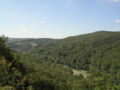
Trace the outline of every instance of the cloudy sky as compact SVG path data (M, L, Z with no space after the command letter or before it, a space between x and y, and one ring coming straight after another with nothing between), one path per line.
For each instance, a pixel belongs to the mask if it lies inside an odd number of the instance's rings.
M44 38L42 37L48 38L46 37L55 38L63 38L69 36L77 35L82 34L93 32L101 30L116 31L120 31L120 0L0 0L0 34L3 34L10 37L21 37L28 38L32 37L37 38Z

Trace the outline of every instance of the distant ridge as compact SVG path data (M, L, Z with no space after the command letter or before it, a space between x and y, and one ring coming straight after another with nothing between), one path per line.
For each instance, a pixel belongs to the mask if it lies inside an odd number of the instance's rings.
M9 38L7 44L9 47L15 50L20 52L24 52L28 51L32 48L36 47L37 46L41 46L48 43L56 41L57 39L43 38L36 38L38 39L34 38Z

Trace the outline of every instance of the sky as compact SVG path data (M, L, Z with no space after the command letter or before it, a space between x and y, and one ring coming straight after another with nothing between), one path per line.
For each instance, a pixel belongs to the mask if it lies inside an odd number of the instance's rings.
M77 35L89 33L103 30L108 31L120 31L120 0L0 0L0 34L10 37L25 38L63 38L65 37Z

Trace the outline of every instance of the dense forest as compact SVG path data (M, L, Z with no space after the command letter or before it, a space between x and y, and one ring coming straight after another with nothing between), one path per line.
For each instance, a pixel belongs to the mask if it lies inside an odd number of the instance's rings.
M7 90L119 90L120 88L120 32L111 32L101 31L99 32L91 33L83 35L75 36L59 40L45 41L45 43L41 45L38 44L32 48L26 49L22 49L28 46L25 45L30 45L30 43L35 43L35 41L28 40L24 41L19 41L10 40L3 36L0 39L0 89ZM22 46L21 44L19 44L16 49L16 41L17 43L22 42ZM41 43L39 40L36 42ZM19 49L18 51L18 48L22 48L21 50Z

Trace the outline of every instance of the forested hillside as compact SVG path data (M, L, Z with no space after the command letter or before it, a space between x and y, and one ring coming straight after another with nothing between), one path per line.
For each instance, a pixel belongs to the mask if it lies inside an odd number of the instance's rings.
M12 60L16 60L14 61L6 64L5 68L0 68L1 72L0 80L4 77L5 77L4 81L6 82L5 85L1 80L0 84L0 87L8 86L13 88L17 90L19 90L17 85L19 85L20 89L21 90L74 90L119 90L120 88L120 32L110 32L102 31L98 32L82 35L70 37L60 40L53 42L47 43L44 45L37 45L39 46L32 48L29 52L23 53L9 50L5 45L5 41L2 37L0 43L4 44L0 44L0 55L4 57L6 61L11 59L8 58L12 57ZM1 71L6 71L6 67L12 64L16 71L16 72L12 71L10 72L13 74L5 74ZM17 76L15 75L18 75L16 79L18 81L10 81L15 79L13 78ZM5 61L1 57L0 61ZM10 53L5 54L3 53L8 52ZM0 66L4 65L2 62ZM8 81L12 82L8 84ZM9 79L9 75L10 75L11 78ZM15 62L15 64L11 63ZM18 83L22 82L22 84ZM20 74L18 74L19 71ZM13 83L15 84L10 84ZM7 48L7 52L6 49Z
M120 85L120 32L113 32L99 31L101 32L97 32L89 34L72 37L67 38L59 41L54 42L50 44L45 45L41 47L38 47L31 51L31 54L33 54L33 56L37 57L37 59L42 61L46 61L59 64L66 65L72 68L82 70L89 71L95 77L97 77L98 81L106 79L105 80L104 85L107 86L107 84L108 84L115 87L119 87Z
M80 89L81 88L87 88L80 82L84 82L84 78L80 75L81 76L74 76L72 71L69 67L58 64L55 64L47 62L42 62L35 59L37 57L33 57L33 59L30 54L24 54L11 50L5 45L7 43L5 43L7 39L6 37L0 37L0 90L73 90L76 88ZM81 83L78 83L79 82Z
M23 89L23 85L25 90L27 87L28 87L26 75L24 74L26 74L26 70L24 66L18 61L20 60L16 60L12 54L12 51L8 48L7 48L5 44L6 38L4 37L0 37L0 90L3 89L1 90L8 90L7 88L10 88L12 89L12 90L16 88L16 89L21 90ZM4 88L5 87L6 87L6 89Z
M36 39L30 38L9 38L7 42L7 44L10 48L20 52L26 52L30 50L32 48L39 46L41 46L48 43L56 41L58 39L41 38Z
M100 31L102 32L97 32L89 34L72 37L67 38L62 40L57 41L53 43L48 44L41 47L38 47L31 51L31 53L35 54L39 56L40 60L48 61L61 64L64 64L77 69L90 70L90 67L93 66L100 66L96 68L98 68L102 70L106 70L108 69L103 66L104 67L100 67L104 64L108 64L112 62L113 61L114 63L119 61L120 59L120 32L110 32ZM109 65L108 70L110 66Z

